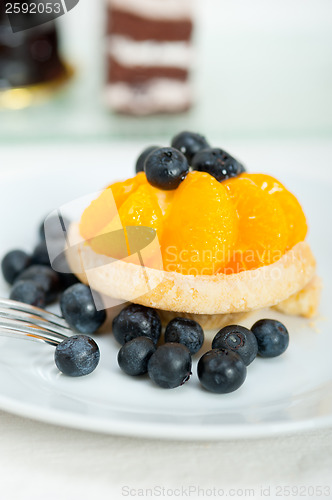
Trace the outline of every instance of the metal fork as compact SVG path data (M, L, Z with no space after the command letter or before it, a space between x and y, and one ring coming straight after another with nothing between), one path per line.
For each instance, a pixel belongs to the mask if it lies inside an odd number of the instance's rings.
M19 302L7 299L0 299L0 336L4 336L20 338L24 338L28 340L39 341L55 346L74 334L65 320L60 316L36 307Z

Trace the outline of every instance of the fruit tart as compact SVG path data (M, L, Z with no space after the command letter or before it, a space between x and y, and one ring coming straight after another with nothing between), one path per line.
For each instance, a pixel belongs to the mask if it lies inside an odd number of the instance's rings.
M124 181L111 184L85 209L80 220L72 224L69 232L70 250L66 253L70 266L80 280L107 297L111 297L119 301L128 301L159 309L164 322L180 315L193 318L207 328L220 327L255 309L274 307L286 313L311 317L316 313L319 299L320 282L316 275L316 263L306 238L308 228L305 215L296 197L278 180L268 175L248 172L242 164L222 149L211 147L201 135L183 131L173 138L171 147L150 147L140 155L136 165L136 175Z

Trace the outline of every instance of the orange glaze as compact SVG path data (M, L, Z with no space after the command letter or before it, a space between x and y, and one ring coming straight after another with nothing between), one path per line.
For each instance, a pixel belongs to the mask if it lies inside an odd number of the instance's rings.
M220 183L208 173L194 171L190 173L175 191L163 191L150 186L143 172L123 182L118 182L108 187L83 213L80 224L81 236L86 239L95 252L120 258L119 250L112 247L112 231L131 226L147 226L155 230L159 240L165 270L194 275L211 275L222 272L228 274L256 268L273 263L297 243L304 240L307 232L306 220L301 206L295 196L273 177L262 174L244 174ZM127 249L130 254L130 249L127 243Z

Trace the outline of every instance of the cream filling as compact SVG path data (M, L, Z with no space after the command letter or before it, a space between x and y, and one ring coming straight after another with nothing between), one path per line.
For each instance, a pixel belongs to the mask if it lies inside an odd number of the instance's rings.
M192 63L193 57L193 52L190 43L184 42L158 42L149 40L143 41L133 41L127 37L116 35L108 37L108 53L112 56L121 64L127 66L155 66L172 67L188 69Z
M141 17L145 17L166 20L176 20L187 19L191 17L193 8L192 4L193 4L192 0L107 0L108 4L120 10L135 14Z
M105 94L106 103L112 108L119 111L129 111L141 114L147 114L153 112L174 111L181 109L190 104L192 100L191 89L191 85L187 82L169 79L153 79L147 83L138 87L122 82L110 84L106 87Z

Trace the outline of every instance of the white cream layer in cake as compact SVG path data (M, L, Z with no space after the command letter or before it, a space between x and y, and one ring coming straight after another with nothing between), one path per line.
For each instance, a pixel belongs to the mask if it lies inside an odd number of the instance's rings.
M106 88L105 95L106 104L115 110L121 112L139 115L145 115L157 113L171 113L185 110L191 106L192 100L192 91L191 86L187 81L183 81L168 79L153 79L139 86L135 86L123 82L115 83L109 83Z
M159 42L151 40L139 41L132 40L127 37L116 35L108 37L108 53L121 64L127 66L142 66L146 67L153 66L172 67L188 69L191 65L193 57L193 52L191 44L187 42Z
M134 14L141 17L152 18L166 20L174 20L178 21L182 19L186 19L191 18L193 7L193 0L107 0L107 3L114 8Z

